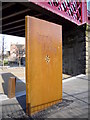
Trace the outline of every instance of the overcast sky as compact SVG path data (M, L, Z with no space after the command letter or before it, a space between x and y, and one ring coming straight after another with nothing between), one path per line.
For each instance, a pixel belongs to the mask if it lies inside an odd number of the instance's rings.
M87 0L87 8L90 12L90 0Z
M8 35L6 35L2 34L4 35L0 34L0 53L2 50L2 40L4 36L4 42L5 46L4 44L5 51L10 51L10 46L11 42L13 44L19 43L17 44L25 44L25 38L24 37L20 37Z

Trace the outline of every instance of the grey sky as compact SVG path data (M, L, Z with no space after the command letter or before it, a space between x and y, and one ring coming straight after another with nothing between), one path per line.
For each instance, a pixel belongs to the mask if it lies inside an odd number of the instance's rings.
M5 46L4 44L5 50L5 51L9 51L10 49L10 44L12 43L13 44L17 44L15 43L20 44L25 44L25 38L21 37L13 36L8 35L4 35L0 34L0 54L2 50L2 40L4 36L4 42Z

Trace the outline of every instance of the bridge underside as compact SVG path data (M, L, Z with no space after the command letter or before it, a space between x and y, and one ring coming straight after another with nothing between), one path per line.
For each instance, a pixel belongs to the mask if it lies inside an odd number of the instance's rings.
M57 24L62 25L63 39L63 73L69 74L71 75L75 75L85 73L86 65L86 46L85 25L83 25L79 26L68 20L47 10L30 2L6 2L8 3L3 2L2 5L2 19L1 18L0 20L2 20L2 26L1 25L0 27L2 27L2 32L4 34L13 35L23 37L25 37L25 16L27 15L32 16L52 22Z
M38 18L43 19L47 21L48 21L58 24L62 25L63 31L63 32L71 29L77 26L77 25L66 19L49 11L40 7L41 6L38 6L33 3L29 2L30 3L26 2L3 2L2 5L2 19L1 18L0 20L2 20L2 26L1 25L0 27L2 27L2 32L4 34L6 34L18 36L25 37L25 17L26 15L33 16Z

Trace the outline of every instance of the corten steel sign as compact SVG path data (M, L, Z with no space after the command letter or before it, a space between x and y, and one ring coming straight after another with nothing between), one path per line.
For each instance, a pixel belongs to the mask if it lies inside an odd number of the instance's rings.
M35 18L34 17L26 16L26 57L26 112L30 115L45 108L54 104L62 100L62 27L59 25Z

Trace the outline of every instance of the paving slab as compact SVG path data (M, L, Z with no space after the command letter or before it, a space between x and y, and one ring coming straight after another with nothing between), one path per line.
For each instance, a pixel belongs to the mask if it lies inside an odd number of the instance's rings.
M85 79L88 77L80 78L84 76L79 76L77 77L69 78L64 81L63 82L63 98L62 102L56 104L46 109L35 114L31 116L29 116L27 115L25 109L26 111L26 99L25 90L24 93L23 91L24 95L18 96L14 98L5 100L3 100L1 105L2 107L2 117L5 118L22 118L30 120L28 119L33 118L88 118L88 108L90 105L88 99L88 82L90 82L88 79Z

